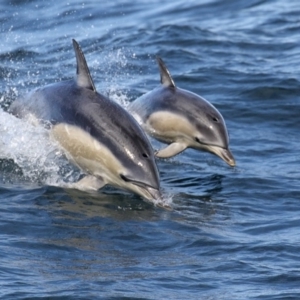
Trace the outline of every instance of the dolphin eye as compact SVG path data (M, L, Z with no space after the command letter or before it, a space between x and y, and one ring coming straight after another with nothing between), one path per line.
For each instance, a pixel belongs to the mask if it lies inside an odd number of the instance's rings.
M145 153L144 153L141 155L145 158L146 158L150 157Z
M194 138L194 139L197 143L201 143L200 139L197 137Z
M212 119L214 122L218 122L219 121L217 117L212 117Z

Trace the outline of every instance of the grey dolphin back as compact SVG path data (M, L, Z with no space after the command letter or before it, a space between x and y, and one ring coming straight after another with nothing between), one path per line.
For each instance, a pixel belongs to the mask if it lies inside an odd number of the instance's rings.
M85 57L79 45L76 41L77 40L72 39L74 49L76 57L77 65L77 79L76 77L77 85L80 87L86 88L96 92L96 89L94 83L90 74L89 68L88 68Z
M175 84L173 80L169 71L161 58L157 56L156 58L160 71L160 78L161 84L165 86L166 87L175 87Z

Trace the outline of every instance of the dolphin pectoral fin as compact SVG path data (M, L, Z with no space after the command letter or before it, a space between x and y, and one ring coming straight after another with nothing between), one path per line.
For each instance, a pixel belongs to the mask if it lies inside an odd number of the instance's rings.
M175 142L162 149L157 151L155 154L156 157L163 158L168 158L176 155L180 153L186 149L187 147L185 144L181 143Z
M104 181L103 181L99 178L98 178L94 176L88 175L86 176L77 182L72 184L68 185L68 187L73 188L84 191L96 191L101 188L105 185Z

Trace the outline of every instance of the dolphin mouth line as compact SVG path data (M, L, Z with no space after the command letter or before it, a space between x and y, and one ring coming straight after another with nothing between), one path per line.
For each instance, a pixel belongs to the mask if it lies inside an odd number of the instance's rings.
M126 182L132 183L132 184L136 186L141 190L143 191L143 194L147 194L148 196L147 198L146 195L143 196L149 200L153 199L156 200L161 200L160 188L154 187L146 183L130 179L123 175L120 175L121 178Z
M146 183L135 180L130 179L123 175L120 175L121 179L122 179L126 182L130 182L131 183L142 188L144 188L148 187L154 189L155 189L154 187Z
M203 142L199 139L195 140L198 141L196 142L202 145L204 145L210 147L214 147L222 149L228 150L228 148L220 147L222 146L207 143Z

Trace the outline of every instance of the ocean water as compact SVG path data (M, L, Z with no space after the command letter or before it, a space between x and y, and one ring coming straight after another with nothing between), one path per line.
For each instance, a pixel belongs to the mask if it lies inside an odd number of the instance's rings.
M0 6L1 33L0 46L0 299L300 299L300 25L300 1L266 0L174 0L106 1L2 0ZM178 86L199 94L214 104L223 115L229 131L231 148L238 166L231 168L212 154L188 150L170 160L157 160L164 195L173 206L173 210L164 210L145 202L138 196L109 187L94 193L88 193L64 188L64 182L77 180L81 174L64 157L49 138L46 131L7 114L7 108L16 98L34 88L70 78L75 75L75 59L71 41L72 37L79 42L84 52L98 91L124 106L159 84L159 74L155 59L156 54L163 58ZM159 147L158 142L153 141L154 147Z

